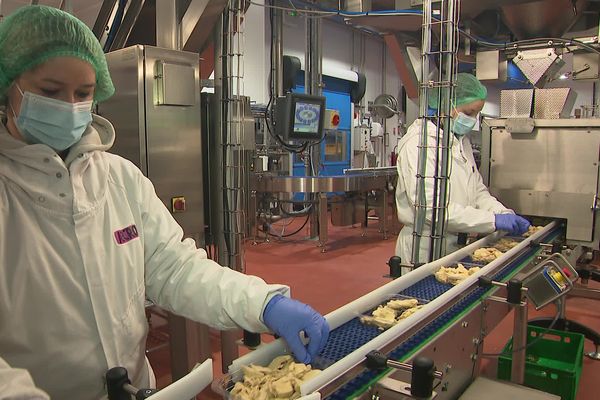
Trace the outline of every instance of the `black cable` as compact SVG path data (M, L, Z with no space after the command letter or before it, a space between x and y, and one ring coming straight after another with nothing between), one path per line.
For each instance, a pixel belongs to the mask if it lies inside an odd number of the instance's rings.
M560 317L560 312L557 308L557 312L553 320L549 326L543 331L538 333L538 336L529 343L516 349L512 349L509 351L505 351L498 353L483 353L479 355L482 357L489 357L487 358L499 357L505 355L513 354L528 349L535 344L540 340L552 329L557 322Z
M310 215L308 215L302 226L295 231L291 233L283 235L276 235L268 231L265 231L259 228L258 229L259 231L271 236L276 237L285 238L298 234L305 227L308 222L310 218Z
M267 131L269 132L270 136L274 138L279 144L287 150L293 153L298 154L304 152L310 143L307 141L302 144L297 146L289 144L285 142L275 133L271 130L270 123L268 117L265 122L266 122Z
M289 212L283 209L283 208L280 203L279 208L280 212L286 216L291 217L297 217L307 215L309 215L312 209L313 204L310 204L302 209L303 210Z
M515 51L519 46L534 45L538 44L541 45L547 45L551 46L556 43L560 43L566 46L574 45L594 53L600 54L600 50L597 49L587 44L575 39L553 38L545 38L527 39L510 42L496 43L486 41L461 30L460 33L468 38L485 47L496 48L506 50L514 49Z

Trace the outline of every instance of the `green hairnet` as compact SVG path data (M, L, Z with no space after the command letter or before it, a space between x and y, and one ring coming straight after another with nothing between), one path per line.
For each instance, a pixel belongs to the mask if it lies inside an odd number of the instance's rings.
M474 75L466 73L458 73L455 80L454 99L453 104L455 107L473 102L479 100L485 100L487 96L487 89ZM430 108L437 109L439 100L438 95L440 91L434 89L430 91L428 104ZM444 90L448 89L442 89L441 92L443 102L444 96Z
M94 99L100 101L107 99L114 93L114 87L110 76L102 47L92 32L84 23L73 16L56 8L44 6L26 6L20 8L0 23L0 99L4 99L9 88L15 79L28 70L54 57L69 56L76 57L90 63L96 71L96 84Z

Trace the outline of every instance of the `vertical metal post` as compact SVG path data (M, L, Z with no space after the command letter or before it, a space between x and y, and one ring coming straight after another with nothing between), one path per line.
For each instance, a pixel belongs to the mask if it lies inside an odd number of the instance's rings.
M305 63L305 93L312 95L321 95L322 91L322 47L321 32L322 20L319 18L306 18L306 40ZM319 175L320 151L320 146L312 146L312 152L313 164L315 171L307 170L306 175Z
M513 343L513 347L511 370L511 382L522 385L524 383L526 355L527 331L528 315L528 309L527 302L524 301L514 307Z
M328 218L327 209L327 193L318 193L318 200L319 208L318 206L319 235L319 244L321 247L321 252L324 253L326 252L326 245L328 238L327 223L328 225L327 216Z
M387 227L388 219L387 215L388 203L388 192L387 187L383 189L382 194L383 207L382 212L382 229L384 241L388 239L388 225Z
M441 258L444 254L447 212L448 189L452 142L451 121L451 113L454 89L453 84L456 68L455 54L458 48L458 26L459 4L457 0L451 0L446 3L447 8L445 18L443 9L442 14L440 48L441 57L438 78L440 83L440 92L437 119L437 142L436 167L434 179L434 188L430 248L430 261ZM445 86L447 90L441 90Z
M211 357L210 335L208 326L200 324L185 318L169 313L168 317L171 364L171 372L172 380L174 381L188 374L198 362L202 362Z
M177 6L178 0L162 0L156 2L156 39L157 47L172 49L180 49L180 24L177 15Z
M322 19L318 18L306 18L306 40L305 63L305 93L312 95L321 95L322 89L322 51L321 28ZM321 154L320 145L310 146L305 155L305 172L307 176L315 175L319 175L320 171L320 162ZM319 234L319 224L318 213L314 212L311 214L310 229L310 237L313 238ZM320 196L311 195L310 199L316 202Z
M215 28L214 36L215 50L215 99L217 103L215 109L215 126L212 165L212 170L216 174L214 182L219 186L212 188L214 210L210 210L213 215L213 231L215 239L217 261L223 266L244 272L244 264L242 242L244 231L244 211L242 205L244 196L242 183L243 163L244 112L242 95L243 91L243 41L242 22L243 0L230 0ZM239 331L221 332L222 365L224 373L234 359L238 358L238 348L235 340L239 337Z
M278 97L284 95L283 86L283 17L282 10L278 9L271 9L272 15L271 38L273 45L273 51L271 55L273 68L271 72L273 79L273 95ZM275 6L275 0L271 0L271 4Z
M271 80L270 95L276 99L284 95L283 84L283 15L282 10L274 8L270 10L271 16L271 46L272 50L271 55ZM268 150L272 142L277 147L278 146L277 142L273 141L270 135L265 135L265 143ZM270 0L270 5L275 6L276 0Z
M412 264L419 263L426 259L420 253L421 238L429 237L428 262L439 258L444 254L445 243L448 179L452 135L450 131L451 100L453 99L453 85L456 66L457 36L459 7L459 0L441 0L441 12L439 20L433 21L432 0L428 0L424 2L423 13L422 40L422 61L419 103L419 110L421 122L421 134L419 144L419 154L417 166L417 185L415 195L415 213L413 231ZM428 108L430 90L437 90L439 102L435 115L429 115ZM439 70L436 78L430 78L430 61L435 54L439 57ZM434 51L432 45L433 29L439 30L439 50ZM430 134L428 126L431 121L435 122L435 143L428 143ZM434 149L435 161L434 166L426 165L430 149ZM430 224L426 223L429 218Z

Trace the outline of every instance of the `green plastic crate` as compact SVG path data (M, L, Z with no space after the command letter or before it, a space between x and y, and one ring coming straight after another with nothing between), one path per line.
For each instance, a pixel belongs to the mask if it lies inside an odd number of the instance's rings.
M526 356L525 385L539 390L561 396L562 400L575 400L582 369L583 357L584 335L577 333L549 330L540 339L527 349ZM511 376L512 348L512 337L503 350L503 355L498 358L498 379L510 380ZM529 325L528 328L527 343L531 342L547 329Z

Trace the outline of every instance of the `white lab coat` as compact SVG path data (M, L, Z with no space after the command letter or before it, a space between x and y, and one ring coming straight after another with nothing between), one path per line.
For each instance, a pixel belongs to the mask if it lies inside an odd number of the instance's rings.
M197 249L192 239L182 240L183 232L155 193L153 186L131 162L107 152L115 139L112 124L100 117L94 116L94 121L79 143L72 148L64 161L46 145L27 145L9 136L4 126L0 123L0 399L46 399L45 391L54 399L99 399L105 397L103 377L107 369L118 365L126 367L134 386L148 387L150 373L145 358L145 340L148 328L144 308L145 296L167 310L219 329L243 328L257 333L268 330L261 320L263 307L277 293L288 295L289 289L284 286L267 284L257 277L247 276L222 267L207 258L205 251ZM117 238L115 233L132 226L127 233Z
M482 178L476 167L470 141L467 135L457 139L453 134L452 141L449 187L449 201L447 211L447 230L444 255L458 249L457 242L457 233L492 233L495 229L495 213L513 213L513 211L505 207L494 197L489 192L483 183ZM416 120L409 128L398 144L398 155L397 168L399 177L396 192L397 215L400 221L404 225L397 239L396 254L406 263L411 263L414 224L416 181L420 137L422 124L421 120ZM430 147L428 151L426 176L432 176L434 172L436 151ZM419 262L426 262L428 257L429 237L421 238L419 254ZM427 126L428 138L428 146L435 146L436 125L429 121ZM426 179L426 196L428 205L432 207L433 179ZM430 233L431 213L430 210L426 215L425 235Z

